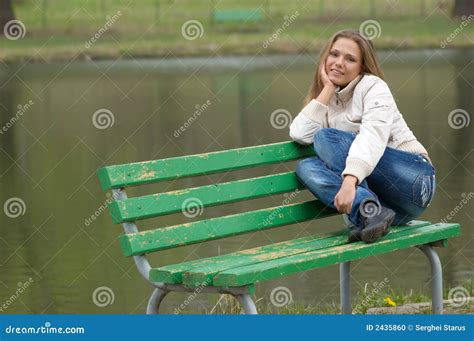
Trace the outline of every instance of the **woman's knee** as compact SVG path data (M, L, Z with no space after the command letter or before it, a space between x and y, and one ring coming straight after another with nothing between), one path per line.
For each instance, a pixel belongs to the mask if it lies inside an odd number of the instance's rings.
M298 162L295 172L297 176L299 179L304 181L304 178L308 176L311 172L312 162L311 162L314 157L310 158L307 158L302 160Z
M339 130L332 128L321 128L315 132L313 139L314 145L316 150L320 150L326 147L331 145L331 142L336 135L338 134Z
M324 158L332 156L335 152L347 154L347 153L354 138L354 134L333 128L320 128L314 135L313 141L315 150L321 157L324 161Z

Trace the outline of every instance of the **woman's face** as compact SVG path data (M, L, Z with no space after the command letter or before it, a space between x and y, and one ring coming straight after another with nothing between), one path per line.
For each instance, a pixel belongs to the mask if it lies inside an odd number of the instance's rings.
M347 38L338 38L333 44L329 52L329 54L326 60L325 67L326 72L329 78L335 85L344 87L361 73L362 65L362 58L360 48L356 42Z

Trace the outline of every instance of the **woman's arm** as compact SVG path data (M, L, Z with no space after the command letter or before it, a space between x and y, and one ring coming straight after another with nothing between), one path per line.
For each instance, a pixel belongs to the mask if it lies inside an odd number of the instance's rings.
M328 78L324 68L320 69L322 79L324 86L321 92L316 99L311 100L295 118L290 126L290 137L295 141L301 144L312 144L315 132L320 129L328 127L327 118L328 105L331 98L334 95L336 87Z
M396 105L388 87L384 82L382 82L373 86L364 97L361 130L354 140L350 148L348 156L346 160L346 167L342 174L344 179L340 189L334 199L334 204L337 210L342 213L350 213L356 192L356 186L364 180L373 170L384 152L387 145L393 119L393 114L396 109Z
M363 107L362 120L359 133L356 137L351 145L346 162L346 166L341 175L354 175L360 184L366 177L370 175L382 156L387 145L391 130L394 114L397 110L395 102L391 93L385 82L378 80L368 91L364 96Z
M314 133L321 128L327 127L327 121L326 116L327 110L327 106L320 103L314 99L308 103L298 115L294 119L290 126L290 137L296 142L306 145L311 144L313 141Z

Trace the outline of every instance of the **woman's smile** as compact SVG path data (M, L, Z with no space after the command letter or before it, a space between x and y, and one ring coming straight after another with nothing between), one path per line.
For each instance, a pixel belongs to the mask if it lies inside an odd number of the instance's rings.
M342 76L345 74L340 71L335 69L334 69L332 69L331 72L336 76Z

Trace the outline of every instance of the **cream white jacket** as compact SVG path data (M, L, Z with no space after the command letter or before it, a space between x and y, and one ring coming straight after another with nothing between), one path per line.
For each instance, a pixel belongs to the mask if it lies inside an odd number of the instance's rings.
M356 132L357 134L350 148L345 167L342 175L350 174L356 176L359 183L371 174L384 152L387 146L393 148L417 154L427 154L426 149L417 140L413 133L408 127L397 107L394 99L386 83L378 77L373 75L361 75L352 81L343 89L338 88L327 106L320 103L314 99L306 105L295 118L290 126L290 137L295 141L301 144L311 144L316 131L321 128L334 128L350 132Z

